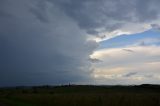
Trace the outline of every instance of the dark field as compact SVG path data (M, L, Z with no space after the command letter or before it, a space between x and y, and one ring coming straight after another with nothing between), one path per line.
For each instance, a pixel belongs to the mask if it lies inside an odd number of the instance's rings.
M49 86L35 87L25 87L5 88L1 88L0 91L0 106L160 106L160 86L156 85L148 85L144 84L146 85L134 86L83 86L77 85L67 86L63 86L53 87Z

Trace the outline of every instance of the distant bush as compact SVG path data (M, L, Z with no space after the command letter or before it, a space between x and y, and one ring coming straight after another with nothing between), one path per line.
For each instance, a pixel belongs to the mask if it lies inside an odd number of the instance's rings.
M32 88L32 93L37 94L38 93L38 89L35 87Z
M23 95L24 94L28 93L28 90L22 90Z

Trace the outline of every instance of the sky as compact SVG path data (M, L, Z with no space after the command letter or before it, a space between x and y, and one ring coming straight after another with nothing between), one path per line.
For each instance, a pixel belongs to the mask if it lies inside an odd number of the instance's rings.
M160 8L160 0L0 0L0 86L43 85L79 84L96 84L100 85L102 84L111 85L122 84L120 85L151 83L152 84L160 84Z

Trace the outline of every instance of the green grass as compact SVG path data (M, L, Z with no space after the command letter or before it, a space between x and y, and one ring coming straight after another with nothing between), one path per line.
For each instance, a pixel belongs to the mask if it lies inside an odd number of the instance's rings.
M154 86L155 87L149 86L137 86L139 87L133 86L134 87L128 86L114 86L110 87L98 86L63 86L59 87L44 87L24 88L19 88L1 89L0 92L0 103L4 103L8 106L160 106L160 87Z

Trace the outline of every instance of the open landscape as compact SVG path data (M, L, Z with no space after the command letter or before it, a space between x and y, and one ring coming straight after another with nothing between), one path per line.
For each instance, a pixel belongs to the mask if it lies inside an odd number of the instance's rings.
M0 0L0 106L160 106L160 0Z
M0 102L1 106L159 106L160 104L160 86L158 85L154 85L142 84L144 85L136 86L103 86L83 85L75 85L55 86L47 86L27 87L19 87L5 88L1 88L0 93Z

